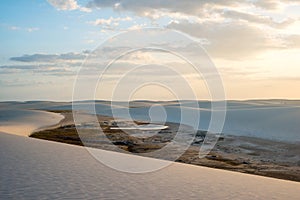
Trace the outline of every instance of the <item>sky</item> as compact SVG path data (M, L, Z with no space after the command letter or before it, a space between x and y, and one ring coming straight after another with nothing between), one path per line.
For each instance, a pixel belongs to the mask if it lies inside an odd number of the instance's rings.
M212 61L222 81L226 99L300 99L300 0L203 0L199 1L189 0L184 1L178 0L152 1L114 0L10 0L0 2L0 38L1 42L0 55L0 101L15 100L21 101L30 100L72 101L75 82L78 78L77 74L85 67L83 75L82 94L90 88L96 99L112 99L112 96L125 96L129 94L135 99L169 100L178 97L176 91L180 92L179 98L187 99L191 97L184 85L186 80L194 92L197 99L211 99L212 93L208 83L217 82L214 75L201 77L186 63L171 54L146 50L133 52L115 61L100 83L96 81L100 76L96 68L103 69L104 59L110 58L122 49L134 48L142 44L152 44L156 46L175 49L179 52L189 54L194 61L203 67L206 74L212 73L204 63L207 57ZM180 36L169 36L173 30L192 39L193 43L186 42L180 46ZM162 34L157 35L140 31L144 28L157 28L167 30ZM134 33L119 38L118 42L109 43L111 37L121 34L127 31ZM97 62L91 59L103 44L108 45L106 50L98 51ZM126 71L137 66L143 66L129 76ZM195 48L195 43L206 51L206 56ZM180 76L174 74L170 68L179 71ZM91 97L82 95L82 100ZM132 87L133 83L142 85ZM113 87L120 85L118 91ZM144 84L148 81L156 84Z

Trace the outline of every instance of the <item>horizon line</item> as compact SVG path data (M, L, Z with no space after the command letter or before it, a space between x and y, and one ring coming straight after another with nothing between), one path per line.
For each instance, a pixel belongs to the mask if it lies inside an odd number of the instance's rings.
M160 100L140 99L130 100L132 101L122 100L114 100L114 101L106 99L92 99L72 100L56 100L44 99L40 99L32 100L34 99L24 100L0 100L0 103L11 102L25 102L23 103L30 102L66 102L64 103L73 102L77 102L96 101L117 102L137 102L141 101L156 102L165 102L184 101L206 101L210 102L225 101L300 101L300 97L299 99L295 98L250 98L248 99L227 99L221 100L201 99L194 100L190 99L180 99Z

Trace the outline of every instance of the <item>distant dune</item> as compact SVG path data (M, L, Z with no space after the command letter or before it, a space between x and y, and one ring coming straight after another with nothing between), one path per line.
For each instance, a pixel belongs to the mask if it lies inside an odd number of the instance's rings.
M259 137L260 138L285 141L290 142L300 142L300 136L299 132L300 128L299 118L300 114L300 100L258 100L236 101L227 101L227 113L223 131L224 134L230 135ZM194 108L195 102L185 100L187 101L180 101L181 105L176 101L156 101L138 101L130 102L130 113L133 118L137 120L149 120L148 110L151 106L160 104L165 108L167 115L167 121L171 122L180 123L181 118L180 113L180 109L184 109L188 112L191 110L198 109L200 113L200 121L198 127L193 127L202 130L207 130L209 125L211 114L211 102L207 101L199 101L195 103L200 106L198 108ZM30 109L63 110L72 110L72 102L53 102L31 101L29 102L4 102L0 103L0 107L12 109ZM95 106L97 114L103 115L112 116L111 102L105 101L96 101ZM126 102L114 102L113 107L117 116L124 117L123 112L129 109ZM93 106L90 106L93 101L76 101L76 108L93 113ZM213 112L220 112L220 108L217 107ZM193 117L191 119L186 121L193 121Z

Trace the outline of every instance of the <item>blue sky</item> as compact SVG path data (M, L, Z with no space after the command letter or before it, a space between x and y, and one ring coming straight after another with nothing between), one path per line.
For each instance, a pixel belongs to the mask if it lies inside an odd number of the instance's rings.
M76 74L88 51L94 50L104 41L111 36L126 30L136 30L145 27L157 27L180 31L191 36L200 43L204 41L204 47L220 72L223 80L227 99L272 98L299 98L300 82L299 56L300 52L300 3L296 0L267 1L243 0L235 1L231 0L201 1L139 1L71 0L18 0L14 1L0 1L0 34L1 38L0 61L0 85L1 93L0 100L28 100L35 99L68 100L72 99L72 89ZM138 56L139 60L150 57L149 52Z
M1 48L1 54L7 56L27 54L33 54L37 52L52 53L56 53L72 51L79 51L83 50L95 47L85 41L90 37L92 31L97 31L97 27L94 27L85 22L94 20L96 17L103 17L112 15L112 12L108 10L103 10L97 13L86 13L79 11L58 11L46 1L39 0L31 1L18 0L20 1L8 1L1 3L1 31L0 33L3 40L2 45L6 48ZM37 29L30 32L30 29Z

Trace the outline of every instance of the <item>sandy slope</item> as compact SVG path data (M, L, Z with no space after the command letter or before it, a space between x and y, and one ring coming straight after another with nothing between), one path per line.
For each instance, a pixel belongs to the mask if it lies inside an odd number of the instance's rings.
M84 199L179 199L279 199L284 199L299 200L300 183L280 180L226 171L175 163L168 167L155 172L143 174L131 174L118 172L107 167L97 161L82 147L46 141L0 133L0 147L1 151L0 162L0 170L0 199ZM99 150L100 155L126 159L132 163L140 161L138 157ZM148 158L142 158L148 160L149 163L158 161Z
M61 115L56 113L52 113L43 111L28 110L12 109L1 108L0 111L0 131L14 134L18 135L27 136L35 130L40 128L58 123L64 117Z

